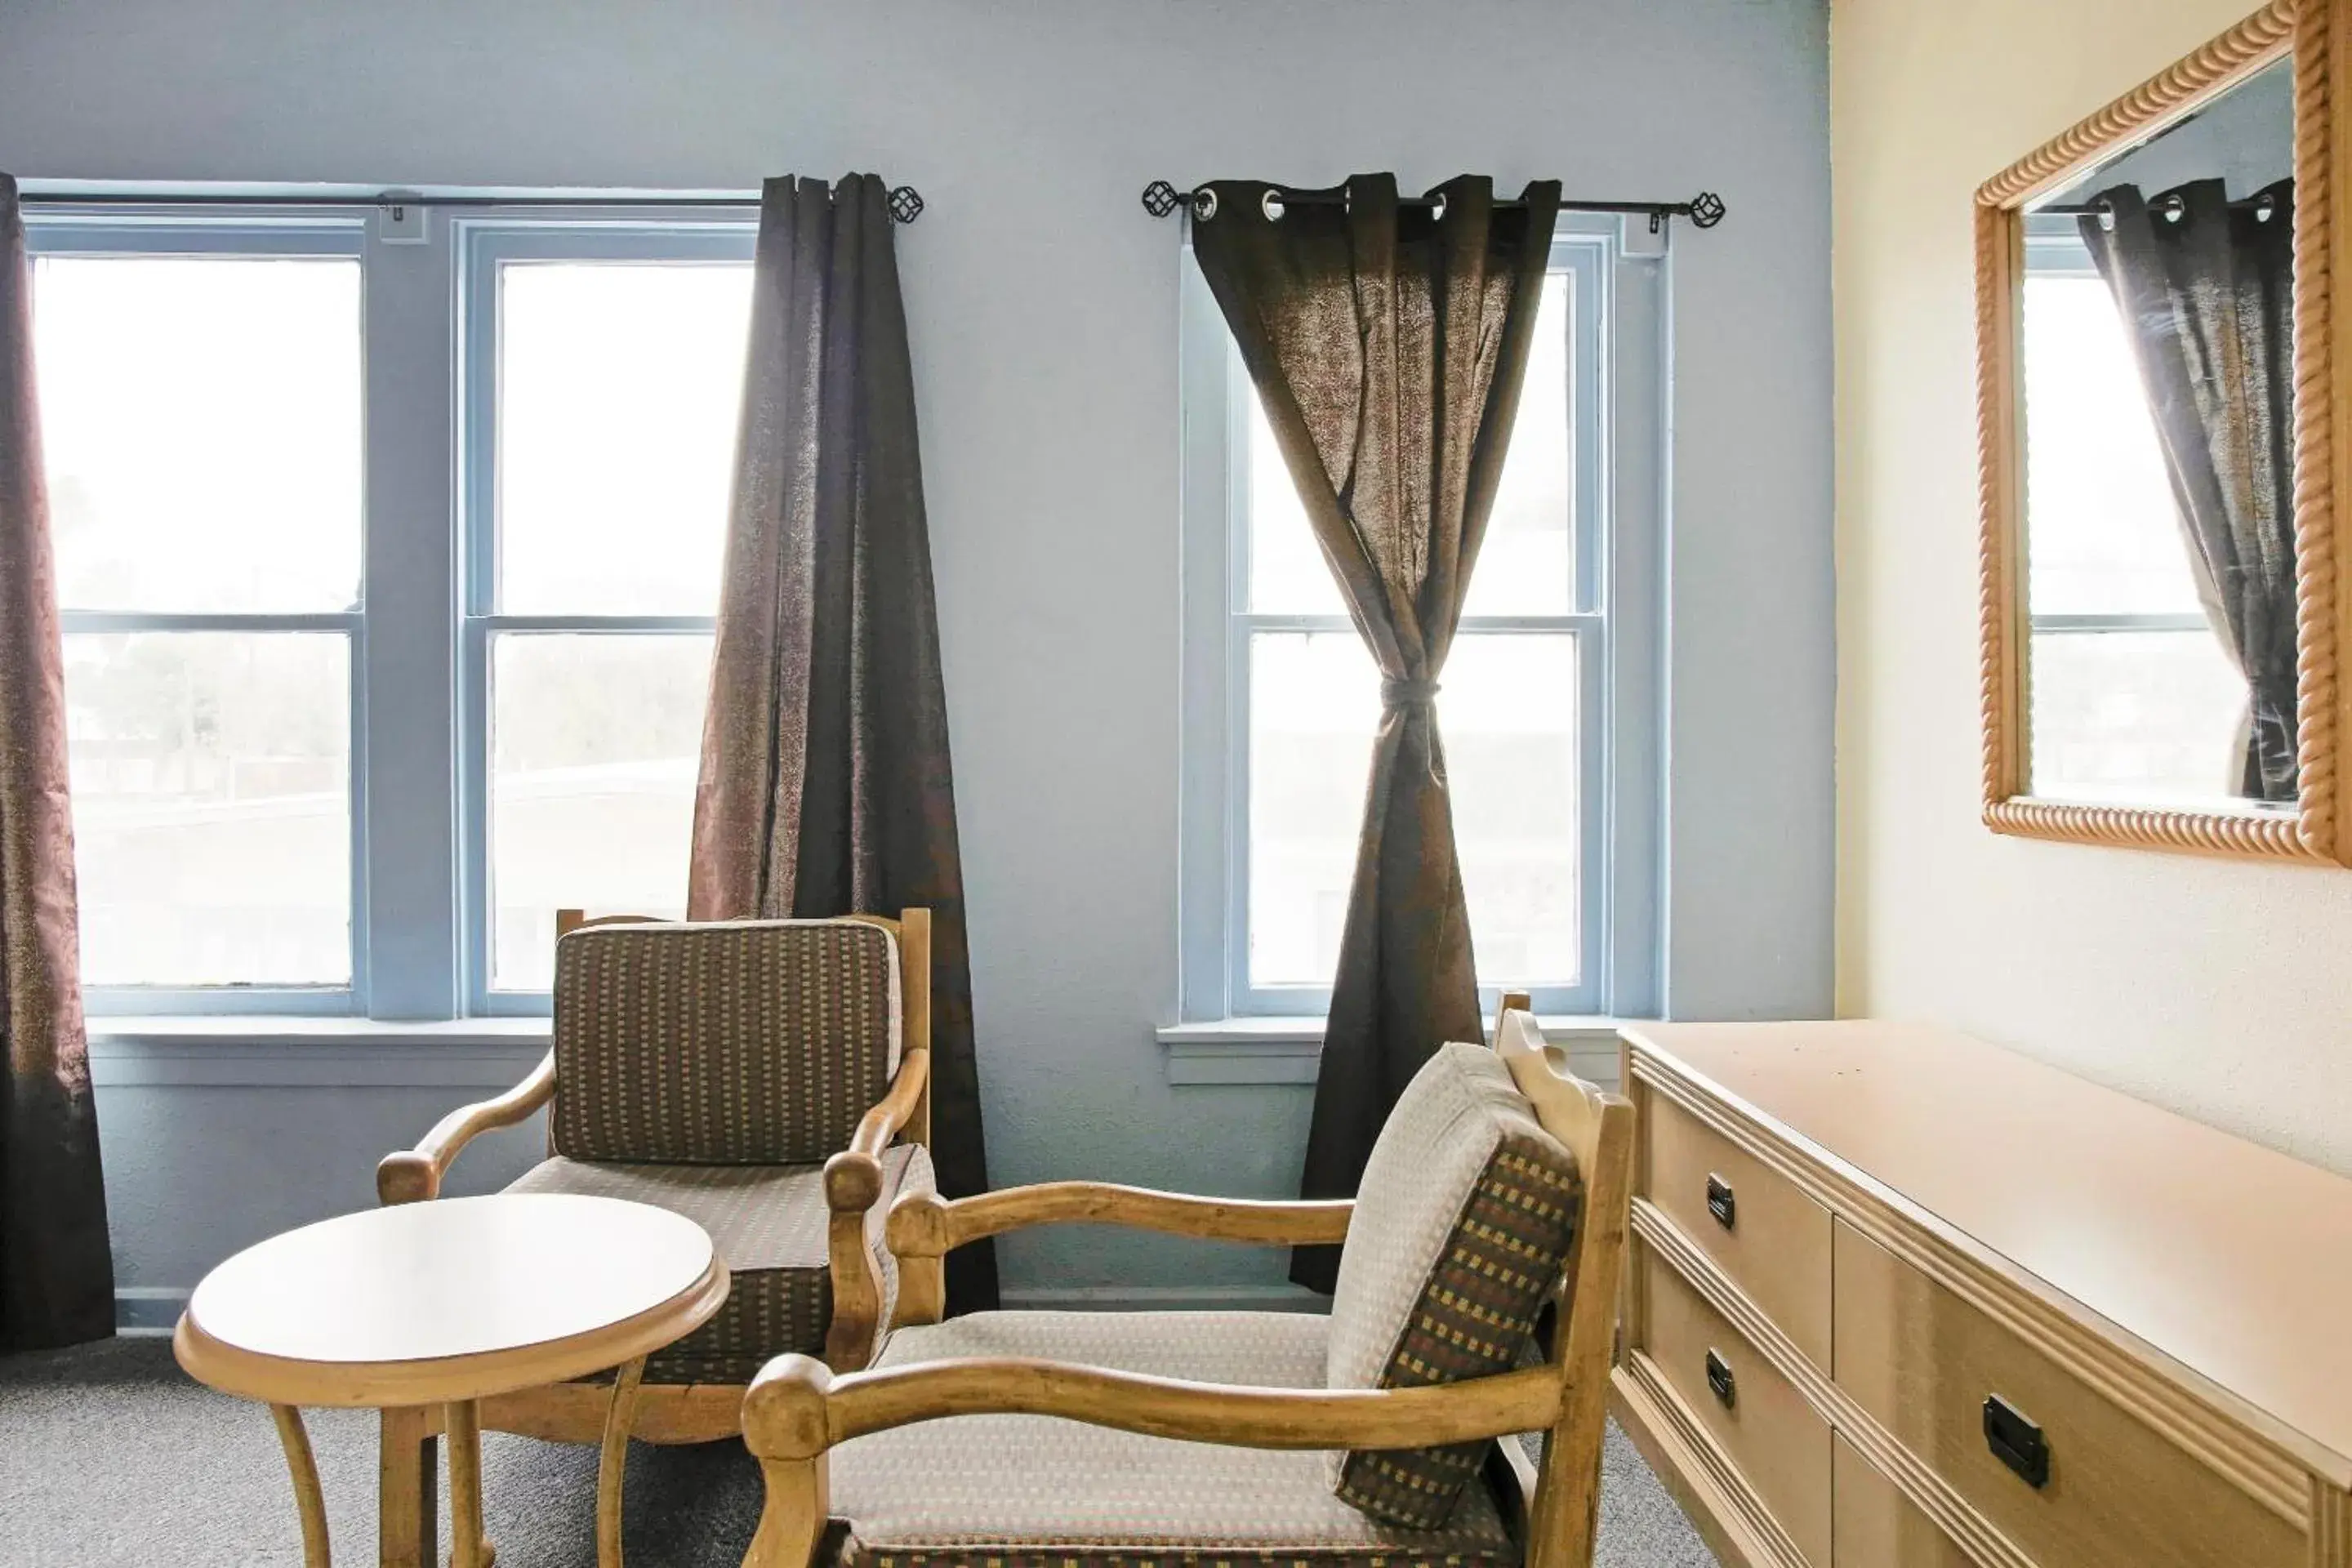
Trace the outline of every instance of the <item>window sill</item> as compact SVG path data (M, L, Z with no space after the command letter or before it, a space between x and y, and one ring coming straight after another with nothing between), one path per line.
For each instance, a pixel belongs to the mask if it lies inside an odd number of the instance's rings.
M1155 1040L1163 1048L1166 1080L1172 1085L1313 1084L1317 1078L1325 1019L1318 1016L1248 1017L1178 1024L1155 1029ZM1564 1048L1572 1070L1597 1082L1613 1086L1618 1075L1617 1021L1604 1016L1540 1016L1538 1020L1549 1042Z
M550 1023L545 1017L485 1018L415 1022L340 1017L237 1015L97 1016L87 1020L92 1080L99 1088L222 1087L471 1089L503 1089L520 1080L550 1046Z

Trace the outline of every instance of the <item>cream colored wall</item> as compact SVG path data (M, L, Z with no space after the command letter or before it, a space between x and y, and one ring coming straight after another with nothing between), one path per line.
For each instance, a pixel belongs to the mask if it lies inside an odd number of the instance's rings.
M2306 1158L2352 1173L2352 870L2304 869L2033 842L1993 835L1979 824L1970 195L1978 183L2239 19L2253 0L1834 0L1831 19L1839 526L1839 995L1842 1013L1943 1021Z

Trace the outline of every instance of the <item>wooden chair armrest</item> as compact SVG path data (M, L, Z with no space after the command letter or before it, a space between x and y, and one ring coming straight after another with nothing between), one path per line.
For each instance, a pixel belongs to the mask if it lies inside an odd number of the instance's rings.
M827 1362L845 1371L864 1367L883 1328L881 1289L868 1245L868 1215L883 1193L883 1172L879 1158L902 1129L908 1127L924 1107L929 1070L929 1050L907 1050L888 1092L862 1117L847 1148L832 1155L824 1165L824 1183L828 1211L827 1252L834 1302L825 1347Z
M929 1053L926 1050L907 1051L887 1094L866 1112L855 1131L849 1147L829 1158L824 1171L828 1205L835 1214L865 1211L880 1194L879 1158L920 1105L929 1077Z
M747 1390L743 1415L744 1441L761 1458L805 1460L852 1438L904 1425L952 1415L1005 1414L1052 1415L1150 1436L1239 1447L1286 1449L1397 1448L1438 1446L1550 1427L1559 1414L1563 1389L1558 1368L1547 1366L1444 1384L1390 1390L1294 1389L1196 1383L1026 1358L956 1358L835 1375L813 1358L790 1353L768 1363Z
M1344 1239L1352 1213L1353 1200L1273 1201L1202 1197L1102 1183L1066 1181L1005 1189L953 1201L928 1194L909 1194L895 1204L887 1223L887 1244L900 1257L934 1257L971 1241L1029 1226L1076 1223L1103 1224L1202 1238L1270 1245L1334 1244Z
M555 1057L551 1050L522 1082L495 1099L459 1108L445 1116L413 1149L388 1153L379 1163L375 1178L381 1204L390 1205L428 1200L437 1196L443 1175L462 1148L479 1133L521 1122L550 1100L556 1086Z

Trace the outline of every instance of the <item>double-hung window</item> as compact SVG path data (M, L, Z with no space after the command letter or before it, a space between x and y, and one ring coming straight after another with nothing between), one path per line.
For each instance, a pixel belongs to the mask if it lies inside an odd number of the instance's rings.
M35 345L64 645L85 982L93 988L138 987L157 1002L227 990L293 1005L349 1006L361 921L359 675L365 648L362 572L362 226L356 221L293 219L232 226L48 226L34 265Z
M1480 984L1488 1006L1501 989L1529 989L1545 1012L1591 1013L1647 1003L1654 822L1654 594L1660 464L1657 281L1662 258L1629 254L1617 223L1563 216L1547 275L1507 462L1436 700ZM1216 306L1188 258L1184 318L1186 683L1182 1001L1187 1019L1321 1012L1328 1005L1352 880L1380 703L1377 670L1348 614Z
M551 980L554 910L561 905L683 916L692 811L751 300L751 238L740 226L714 231L468 223L460 226L466 284L467 577L464 624L468 907L484 913L471 927L475 1005L488 1012L538 1006Z
M680 913L744 359L755 226L744 213L433 208L422 235L368 210L255 203L191 209L36 210L32 224L36 361L61 600L85 982L92 1011L308 1011L414 1019L545 1010L557 907Z

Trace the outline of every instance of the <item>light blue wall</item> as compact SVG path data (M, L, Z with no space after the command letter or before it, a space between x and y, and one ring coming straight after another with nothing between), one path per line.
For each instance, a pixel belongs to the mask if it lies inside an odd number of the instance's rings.
M594 0L118 0L102 7L16 0L0 10L0 165L22 176L746 188L766 174L874 168L921 189L929 207L902 238L959 783L992 1161L1000 1184L1077 1173L1252 1194L1291 1190L1307 1109L1299 1087L1171 1087L1150 1028L1175 1017L1178 757L1177 230L1136 205L1145 181L1246 174L1327 184L1357 170L1394 169L1409 187L1479 169L1506 184L1556 174L1574 195L1650 198L1721 191L1732 216L1713 234L1675 234L1665 980L1668 1006L1685 1016L1823 1014L1831 1005L1832 671L1826 19L1822 0L878 0L867 5ZM297 1219L364 1204L374 1154L411 1137L467 1087L135 1083L152 1053L103 1066L100 1101L125 1283L170 1292L232 1247ZM1005 1273L1016 1288L1273 1286L1279 1261L1063 1234L1012 1241ZM479 1170L518 1167L529 1140L508 1136Z

